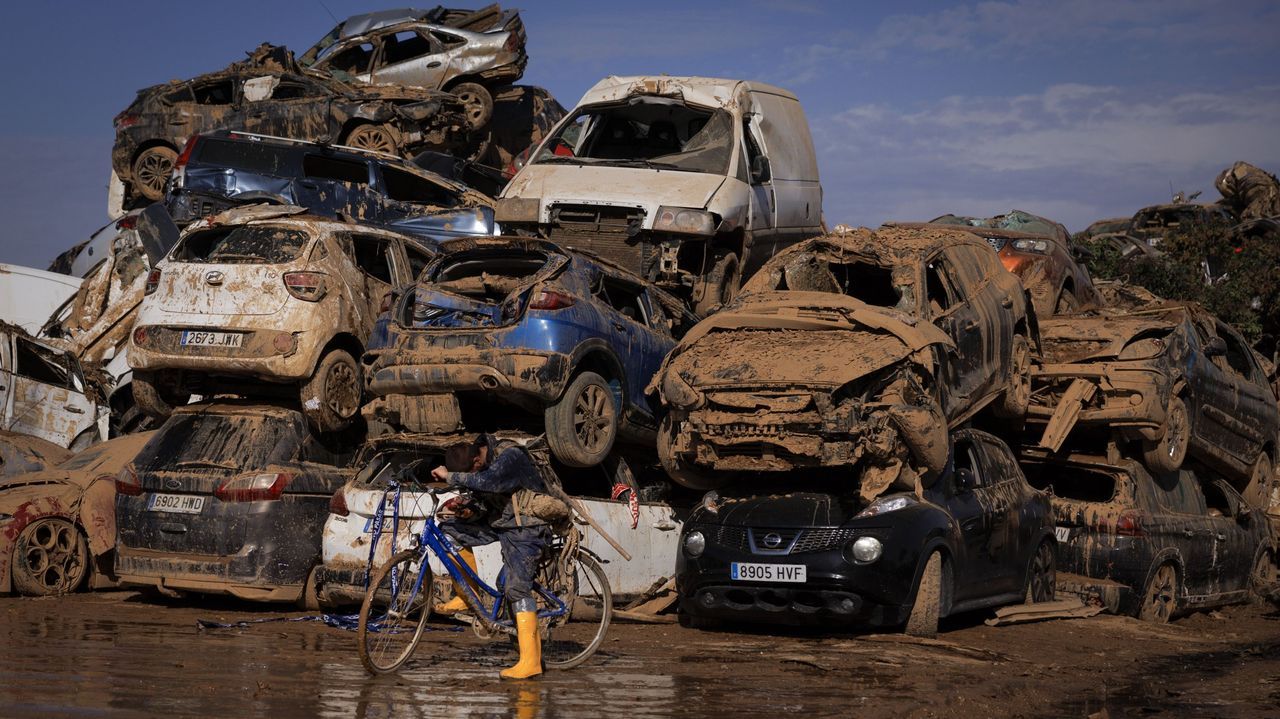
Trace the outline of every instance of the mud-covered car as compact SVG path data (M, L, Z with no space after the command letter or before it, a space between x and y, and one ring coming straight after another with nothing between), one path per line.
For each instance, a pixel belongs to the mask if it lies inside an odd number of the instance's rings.
M988 218L976 218L947 215L933 219L928 224L962 228L985 239L999 255L1003 265L1019 278L1031 296L1037 315L1041 317L1073 312L1083 305L1095 305L1100 299L1087 271L1077 259L1077 249L1065 227L1051 220L1018 210ZM918 226L904 223L893 223L899 226Z
M355 417L361 405L363 384L359 359L376 318L394 287L406 284L430 259L433 251L410 238L379 229L301 214L301 207L249 205L194 223L147 279L146 295L136 317L129 347L129 365L134 369L133 394L139 408L153 416L164 417L193 394L286 395L297 397L316 431L338 431Z
M1197 227L1206 228L1216 226L1223 228L1235 224L1239 221L1235 213L1226 205L1188 202L1177 202L1143 208L1133 215L1128 233L1152 245L1158 245L1170 231L1184 231Z
M907 633L934 636L939 619L958 612L1013 603L1050 601L1055 595L1055 543L1048 495L1029 486L1007 445L994 436L972 429L953 433L953 458L942 477L921 493L907 492L884 495L867 504L852 492L833 491L811 482L782 491L710 493L686 521L676 567L680 612L686 624L733 620L788 624L886 626L904 625Z
M316 577L321 604L357 604L364 598L366 572L381 566L396 552L414 546L433 503L424 490L433 468L442 465L445 450L453 443L474 440L475 434L425 435L403 434L369 441L352 465L359 468L357 474L335 494L324 527L323 564ZM615 601L626 601L643 596L658 581L672 574L680 528L679 514L665 502L638 498L634 520L628 499L610 499L610 484L596 480L574 490L572 481L565 489L573 492L585 511L628 551L632 559L626 560L596 531L585 532L581 545L599 559ZM476 548L475 554L480 577L494 586L503 564L497 543ZM381 507L384 515L382 533L375 536L373 520ZM448 577L434 554L430 559L436 577ZM396 495L389 482L399 474L398 526ZM455 495L444 491L438 496L442 504ZM411 473L400 473L416 463Z
M351 218L410 234L432 243L462 236L489 236L494 234L493 199L402 159L378 153L232 131L221 131L191 138L177 161L164 204L176 222L183 224L241 205L263 203L305 207L310 214L335 218Z
M1073 235L1073 239L1079 241L1088 240L1099 235L1107 234L1128 233L1132 220L1131 216L1100 219L1090 224L1083 230Z
M441 245L442 254L422 272L414 289L402 293L391 315L371 339L365 359L372 393L384 398L383 408L405 407L398 423L417 431L431 431L406 420L417 395L434 395L434 431L463 427L475 429L515 420L506 417L514 407L545 421L547 441L557 459L574 467L598 465L609 453L616 439L643 444L651 443L656 420L644 393L647 385L689 318L680 301L623 269L585 253L567 250L547 241L518 238L495 238L483 240L457 240ZM451 411L460 420L451 426L440 418ZM487 404L499 399L499 409Z
M42 470L0 479L0 594L11 592L34 596L67 593L84 587L99 588L114 583L112 566L115 543L114 478L151 437L151 433L137 433L95 445L55 465Z
M527 64L524 27L517 10L502 10L496 3L477 10L446 8L388 10L348 17L298 59L301 65L367 83L403 85L450 92L464 101L469 121L475 129L486 125L493 113L495 88L520 80Z
M857 480L865 497L873 498L896 482L907 489L938 474L945 462L948 431L988 407L1003 417L1022 418L1030 393L1030 351L1034 327L1024 290L986 242L968 232L946 229L865 228L810 239L772 258L743 288L741 297L694 327L668 357L653 384L667 412L659 430L658 452L665 469L678 482L694 489L711 489L739 476L807 469L828 472L833 481Z
M1122 439L1137 443L1146 466L1158 475L1178 469L1189 454L1234 479L1250 505L1266 508L1271 502L1280 431L1280 408L1266 374L1250 347L1234 330L1198 306L1190 303L1155 303L1140 309L1042 320L1042 360L1032 370L1033 391L1028 417L1034 429L1044 423L1039 445L1057 451L1075 428L1115 433Z
M33 436L0 430L0 480L28 473L41 471L61 463L70 457L72 453L68 450L45 440Z
M135 100L114 119L116 138L112 153L112 169L126 185L128 196L160 201L180 150L190 136L219 129L232 129L297 139L352 146L406 156L425 146L442 146L454 141L455 135L468 129L460 100L449 94L417 88L389 86L351 86L323 73L302 71L285 48L264 45L252 52L247 60L235 63L223 70L184 81L174 81L140 90Z
M1136 460L1073 453L1059 456L1027 454L1021 459L1031 485L1050 492L1058 549L1059 589L1098 601L1110 611L1164 623L1182 612L1246 600L1250 590L1263 595L1275 589L1276 543L1262 510L1250 507L1230 485L1199 468L1152 475Z
M104 427L99 427L99 408L97 392L92 388L78 359L73 353L32 337L19 326L0 321L0 429L35 436L76 452L102 439Z
M120 582L128 586L151 587L166 593L179 591L230 595L244 599L315 605L313 573L320 560L322 527L332 495L352 476L350 470L340 469L351 457L349 446L334 441L323 443L310 432L300 412L286 407L259 404L216 402L179 408L115 477L115 514L118 533L115 569Z

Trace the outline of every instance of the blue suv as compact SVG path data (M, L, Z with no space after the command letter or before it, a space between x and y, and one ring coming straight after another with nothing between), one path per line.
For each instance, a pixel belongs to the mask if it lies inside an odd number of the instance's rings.
M425 268L414 287L406 288L376 329L364 358L371 393L382 398L381 408L399 418L400 429L414 430L409 414L423 415L422 404L429 406L431 431L519 422L513 407L544 420L548 443L557 459L570 466L587 467L601 463L618 439L653 446L656 424L653 409L646 403L645 388L692 317L676 298L603 259L541 240L505 237L451 241L442 245L442 253ZM440 419L454 412L455 424Z

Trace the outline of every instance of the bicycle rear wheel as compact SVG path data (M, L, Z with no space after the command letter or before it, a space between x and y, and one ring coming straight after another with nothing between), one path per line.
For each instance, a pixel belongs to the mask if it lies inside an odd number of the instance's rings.
M397 670L411 656L422 635L430 612L432 579L430 569L419 550L405 550L395 555L374 574L360 610L357 633L359 656L364 667L373 675ZM424 575L419 583L418 578L420 571Z
M540 625L543 641L542 657L546 668L569 669L581 664L594 654L604 640L612 615L612 593L604 573L596 559L580 551L569 565L570 571L561 576L557 562L551 562L544 571L546 582L540 584L561 599L570 611L565 616L541 620ZM555 604L542 593L534 591L540 610L551 609Z

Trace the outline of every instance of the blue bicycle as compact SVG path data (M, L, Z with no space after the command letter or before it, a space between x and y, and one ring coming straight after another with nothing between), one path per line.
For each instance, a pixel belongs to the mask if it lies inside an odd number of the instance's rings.
M411 657L422 637L434 604L432 572L428 557L434 553L461 591L470 612L453 616L470 623L477 636L487 639L504 635L515 638L514 618L503 596L504 572L497 577L497 589L486 584L461 558L434 518L440 502L437 489L416 484L412 467L405 468L397 479L414 483L411 491L429 495L433 504L421 532L415 536L415 546L395 554L372 575L358 618L358 645L361 662L371 674L394 672ZM536 578L534 591L543 643L543 662L547 668L565 669L577 666L591 656L602 643L612 616L612 592L599 562L580 545L581 533L573 526L565 536L557 536L545 552Z

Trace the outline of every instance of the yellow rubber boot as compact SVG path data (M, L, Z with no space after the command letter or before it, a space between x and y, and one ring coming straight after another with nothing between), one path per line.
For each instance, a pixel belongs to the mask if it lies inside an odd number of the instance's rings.
M436 605L432 608L436 613L447 616L453 615L469 609L463 597L461 586L455 581L453 582L454 594L453 598L442 604ZM473 550L469 548L461 548L457 553L474 573L478 574L477 565ZM467 583L478 596L480 591L468 576Z
M541 642L536 611L521 611L516 613L517 634L519 653L519 661L512 667L501 671L499 676L505 679L524 679L542 674Z

